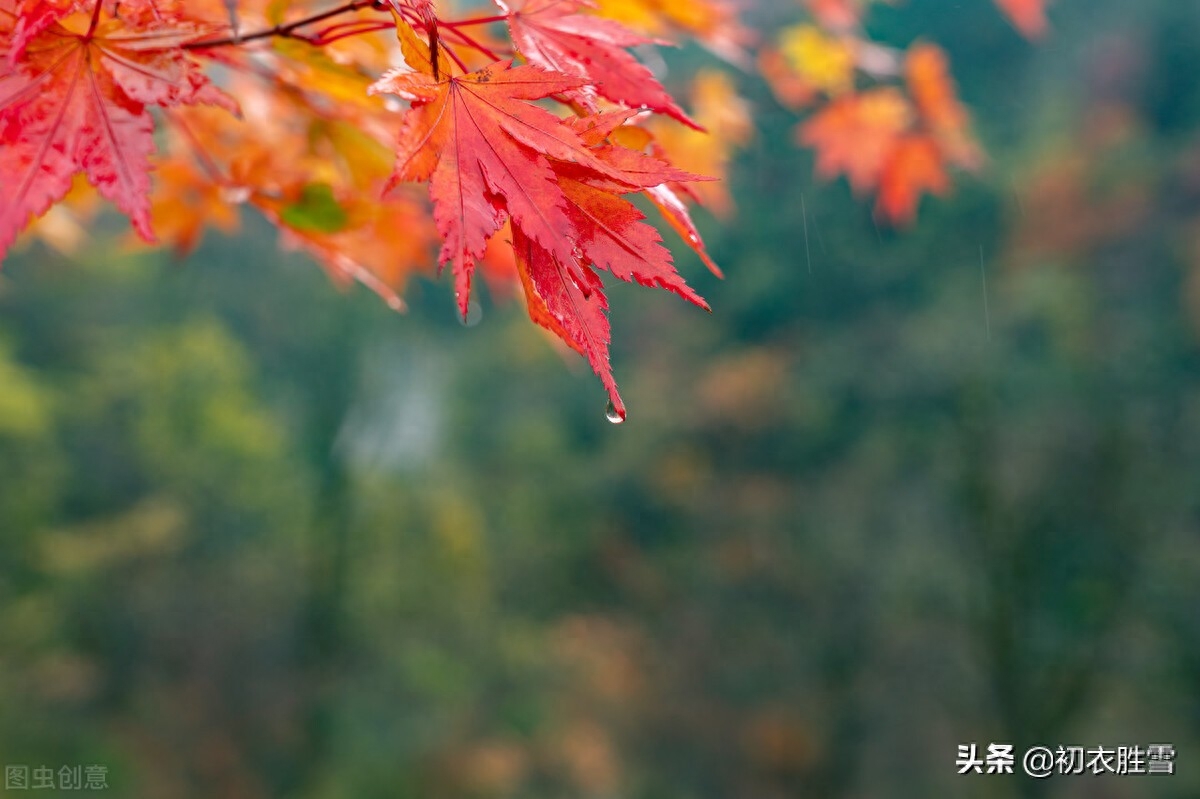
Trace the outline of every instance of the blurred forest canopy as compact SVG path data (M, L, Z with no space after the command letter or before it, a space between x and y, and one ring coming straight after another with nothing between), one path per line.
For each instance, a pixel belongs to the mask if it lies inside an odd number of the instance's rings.
M622 429L606 424L591 381L569 372L513 304L491 307L478 327L459 326L446 285L417 285L408 315L395 315L361 289L341 296L302 258L279 256L265 229L209 240L183 265L159 254L67 260L39 244L4 265L0 297L0 763L109 765L112 796L343 799L609 797L664 799L919 797L1178 799L1200 795L1200 395L1200 6L1175 0L1060 0L1050 43L1032 48L983 5L914 0L871 18L879 39L905 45L919 34L946 46L992 163L901 235L879 228L845 185L812 183L812 157L792 144L794 120L760 83L749 89L762 131L732 169L737 222L704 230L729 280L698 280L713 316L623 290L614 350L634 413ZM957 777L955 745L969 741L1084 746L1173 742L1181 755L1177 776L1161 779ZM811 232L810 270L799 231Z

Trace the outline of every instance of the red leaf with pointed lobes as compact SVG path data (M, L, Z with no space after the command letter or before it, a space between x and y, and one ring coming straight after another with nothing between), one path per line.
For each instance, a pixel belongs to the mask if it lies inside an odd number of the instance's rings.
M578 244L584 255L597 267L608 271L621 280L665 289L706 310L711 310L706 302L688 286L672 265L672 254L664 247L658 231L643 221L645 217L634 205L625 199L573 180L561 179L560 185L570 204L567 212L580 234Z
M236 106L202 77L197 66L179 48L180 42L201 36L208 30L184 26L176 30L157 20L160 29L152 33L134 27L142 13L137 5L125 11L131 21L101 20L98 9L86 31L69 30L55 21L25 43L23 55L16 63L0 62L0 183L6 190L0 201L0 261L20 231L68 192L74 175L83 172L100 193L126 214L141 237L151 241L149 157L154 151L154 123L146 107L201 103L218 104L236 111Z
M684 172L657 158L606 143L615 134L634 116L637 112L620 111L573 119L568 122L585 143L594 146L598 155L609 163L641 176L644 194L652 201L669 224L699 256L708 269L717 277L723 278L723 273L709 255L684 201L668 184L709 180L708 178ZM591 186L606 187L604 182L593 179L587 181ZM559 166L560 175L567 173L567 169Z
M695 224L685 201L670 187L664 184L647 190L646 194L671 226L697 254L712 274L719 278L724 278L724 273L710 256Z
M531 319L553 333L586 358L606 389L614 412L623 420L627 414L613 377L609 355L611 331L607 315L608 306L599 277L590 269L581 266L579 278L573 277L552 254L514 228L513 245Z
M550 70L583 77L599 95L611 101L633 108L645 108L668 115L689 126L700 129L675 102L650 71L625 49L642 44L665 44L660 41L646 38L611 20L593 16L573 13L586 4L581 0L496 0L498 6L508 15L510 32L518 51L528 62Z
M657 157L613 143L610 138L631 114L626 110L567 120L566 124L579 135L580 140L587 145L592 156L608 168L603 174L597 174L594 168L587 164L560 164L556 166L558 172L614 193L625 193L632 189L648 189L662 184L708 181L713 179L684 171Z
M565 233L571 230L562 194L546 156L596 163L577 136L550 113L527 102L579 87L581 80L528 67L511 68L502 61L478 72L439 81L421 73L389 74L374 85L371 91L394 93L414 103L405 120L397 147L398 158L393 181L429 181L436 224L444 242L439 262L453 264L459 310L466 315L473 268L489 240L508 217L540 245L569 263L574 248Z
M568 215L568 204L555 171L572 180L592 183L610 193L625 193L667 181L697 179L651 157L607 145L591 148L569 124L529 102L580 87L583 80L529 66L511 68L509 62L500 62L480 71L442 80L420 73L388 73L371 90L396 94L411 101L397 145L397 162L393 181L429 181L435 219L444 243L439 262L453 265L459 309L466 314L475 262L482 256L488 240L510 216L514 226L573 271L576 243L584 237L581 214ZM632 275L630 268L616 271Z

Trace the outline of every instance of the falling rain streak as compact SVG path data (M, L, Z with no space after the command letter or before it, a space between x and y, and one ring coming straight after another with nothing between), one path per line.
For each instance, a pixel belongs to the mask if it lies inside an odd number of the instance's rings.
M805 251L807 260L808 272L812 275L812 258L809 237L807 212L804 194L800 193L800 198L802 210L803 226L805 246Z
M979 252L979 259L983 298L985 317L985 322L988 340L991 340L990 311L984 257L983 245L980 245Z

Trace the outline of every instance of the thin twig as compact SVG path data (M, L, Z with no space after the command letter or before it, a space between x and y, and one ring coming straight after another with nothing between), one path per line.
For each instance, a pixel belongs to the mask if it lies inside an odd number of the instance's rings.
M466 46L475 50L494 61L498 61L502 58L489 48L482 44L472 37L454 28L448 28L448 33L457 38Z
M295 33L298 29L310 25L338 16L367 8L381 8L380 0L353 0L344 5L291 22L278 24L269 28L239 36L197 41L184 44L183 49L209 49L218 47L243 44L252 41L276 37L307 39Z

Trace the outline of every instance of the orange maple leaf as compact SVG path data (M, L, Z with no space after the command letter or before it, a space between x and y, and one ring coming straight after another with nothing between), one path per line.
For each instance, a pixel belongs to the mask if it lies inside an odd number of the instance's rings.
M853 189L860 194L874 189L898 139L909 127L913 118L911 106L902 94L894 88L884 87L842 97L832 102L801 127L798 133L800 143L816 150L816 170L818 175L826 180L845 173Z
M98 191L125 213L143 238L153 240L149 198L149 157L154 151L154 122L147 107L210 103L237 112L234 102L210 83L179 45L204 35L209 29L180 20L157 20L153 31L143 24L151 9L134 4L120 19L101 20L102 3L97 2L90 16L63 16L61 4L51 6L47 16L38 18L39 31L22 41L21 58L0 60L0 183L6 189L0 201L0 260L21 230L66 195L76 174L83 173ZM18 22L10 32L10 38L29 31Z
M950 188L949 180L945 170L942 155L936 142L927 135L913 134L904 137L894 144L880 176L877 205L877 211L886 221L896 225L905 225L913 221L922 194L927 192L939 195L945 194Z
M507 12L513 43L528 62L553 71L586 78L590 89L607 99L630 108L646 108L672 117L692 127L698 127L676 103L650 71L625 49L640 45L666 43L635 33L615 21L575 13L584 4L584 0L497 0L500 7Z
M919 43L910 48L905 61L905 73L911 96L924 125L935 137L944 150L949 160L966 169L975 169L983 163L984 156L972 133L970 114L958 98L945 53L941 48L931 44Z

